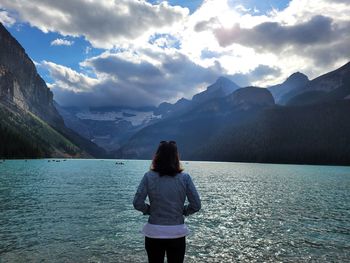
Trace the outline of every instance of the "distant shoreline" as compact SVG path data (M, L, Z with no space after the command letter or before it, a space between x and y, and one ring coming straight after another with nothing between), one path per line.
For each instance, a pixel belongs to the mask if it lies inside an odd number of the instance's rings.
M350 165L350 164L345 164L323 163L283 163L263 162L259 162L237 161L233 161L203 160L182 160L181 163L184 164L187 162L193 162L216 163L234 163L251 164L274 165L291 165L314 166L340 166L349 167ZM151 163L151 159L130 159L106 158L100 159L102 158L65 158L57 157L59 158L51 157L49 158L14 158L8 159L4 158L0 158L0 164L7 161L23 161L44 160L53 161L57 160L61 161L63 160L67 161L72 160L85 160L89 161L94 160L99 161L97 160L106 161L130 161L128 160L137 161L150 161Z

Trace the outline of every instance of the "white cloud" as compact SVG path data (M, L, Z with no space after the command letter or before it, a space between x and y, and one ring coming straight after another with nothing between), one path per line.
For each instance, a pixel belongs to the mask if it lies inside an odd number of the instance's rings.
M350 42L350 5L341 0L335 2L328 0L291 0L288 6L283 10L273 10L266 14L261 14L254 11L232 5L232 1L226 0L206 0L203 4L189 19L181 39L183 52L187 54L195 62L204 66L212 64L217 60L231 74L247 74L260 65L267 64L271 67L281 68L281 74L273 79L265 79L251 84L267 85L280 82L296 71L302 71L313 78L338 67L350 60L350 49L344 49ZM204 51L215 53L214 57L202 56Z
M60 45L70 46L74 44L74 41L72 41L65 39L58 38L56 39L51 42L51 46L62 46Z
M7 8L16 11L21 19L28 22L33 26L37 27L44 32L58 32L63 35L78 36L84 36L94 47L107 48L112 48L124 42L128 42L131 40L142 39L152 33L171 26L185 18L188 14L189 10L176 6L171 6L165 2L155 5L148 3L144 0L120 0L116 1L106 0L77 0L73 1L69 0L52 1L32 0L2 0L2 5Z
M9 26L13 25L16 21L13 17L11 17L9 13L7 11L3 10L0 9L0 23L5 24L3 25ZM1 4L0 7L1 9Z
M92 91L93 87L101 82L97 79L89 77L81 73L79 73L72 69L52 62L47 61L43 61L40 65L41 67L45 67L49 72L51 76L55 81L53 88L59 87L61 89L69 90L77 93L84 92L88 92Z

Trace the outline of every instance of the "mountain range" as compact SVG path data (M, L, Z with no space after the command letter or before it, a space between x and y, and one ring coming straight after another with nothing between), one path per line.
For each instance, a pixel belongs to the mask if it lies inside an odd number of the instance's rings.
M283 83L265 88L257 87L240 87L227 77L220 77L203 91L195 95L190 99L182 98L174 103L163 102L156 107L136 108L114 107L86 108L64 107L55 102L52 93L36 70L35 66L19 43L0 24L0 135L4 140L0 147L0 155L7 158L30 157L99 157L151 159L160 140L176 140L183 159L198 160L326 164L350 164L350 63L312 80L302 73L296 72L286 79Z
M181 157L188 160L204 160L285 163L320 164L350 164L350 62L340 68L312 80L301 73L294 73L283 83L267 88L251 87L239 88L228 94L211 98L188 109L177 116L163 119L142 129L130 138L121 148L114 152L114 156L121 158L132 158L151 159L159 141L167 139L176 140L181 150Z
M86 109L87 108L62 107L56 103L56 107L61 115L62 115L67 126L74 130L82 136L94 142L108 151L112 152L118 149L137 132L142 129L161 120L178 116L213 98L222 97L227 95L239 88L235 83L224 77L219 77L215 83L211 85L205 90L193 96L192 100L182 98L173 104L166 102L161 103L158 107L128 108L118 107L98 107Z

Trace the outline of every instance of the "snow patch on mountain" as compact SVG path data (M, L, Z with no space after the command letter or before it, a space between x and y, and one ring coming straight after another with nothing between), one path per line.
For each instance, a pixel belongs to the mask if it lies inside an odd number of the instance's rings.
M108 121L115 121L116 124L120 122L121 121L127 121L131 122L133 126L137 126L141 125L146 124L155 119L159 119L160 117L153 114L153 111L140 111L128 109L125 110L115 111L99 112L87 110L80 112L76 113L76 117L83 120Z

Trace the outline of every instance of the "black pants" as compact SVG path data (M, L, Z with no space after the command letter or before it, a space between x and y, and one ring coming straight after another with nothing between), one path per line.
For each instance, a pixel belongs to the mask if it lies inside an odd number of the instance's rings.
M148 256L149 263L164 263L165 252L167 256L167 263L182 263L184 260L185 251L186 247L186 242L185 237L178 238L174 239L158 239L145 237L145 246Z

